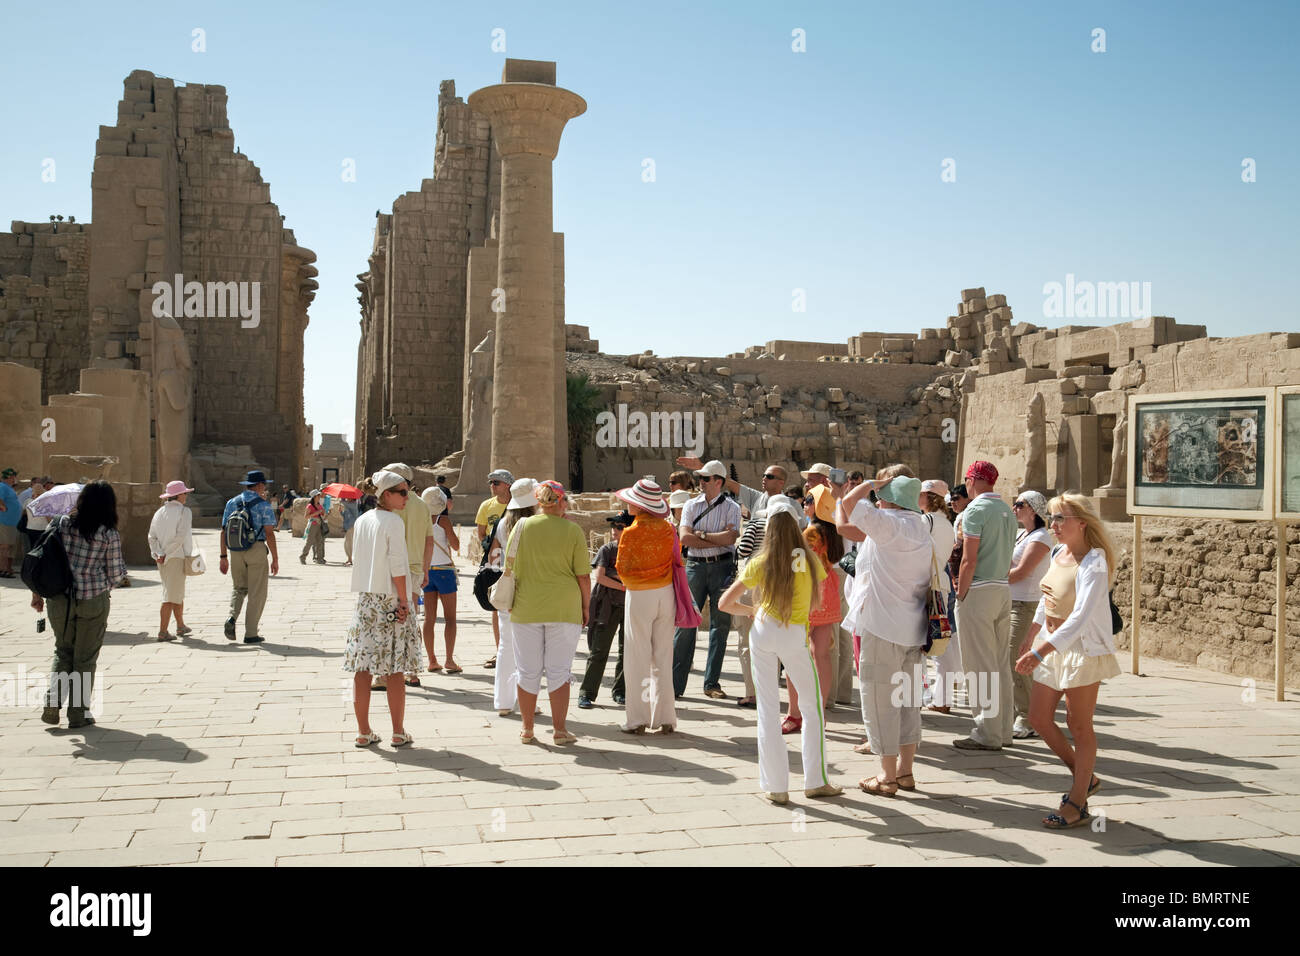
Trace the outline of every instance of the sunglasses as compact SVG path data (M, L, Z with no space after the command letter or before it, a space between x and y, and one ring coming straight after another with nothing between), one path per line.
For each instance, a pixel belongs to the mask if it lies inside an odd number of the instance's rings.
M407 497L409 493L409 489L386 489L385 493L390 493L399 495L403 497Z
M1027 503L1022 501L1017 501L1013 504L1013 508L1019 509L1020 508L1028 507Z
M1053 513L1049 519L1049 524L1056 524L1077 516L1062 514L1064 513Z
M811 496L807 496L802 500L802 504L806 506L814 503L815 499Z
M775 481L783 479L776 475L772 474L763 474L763 480L771 480Z

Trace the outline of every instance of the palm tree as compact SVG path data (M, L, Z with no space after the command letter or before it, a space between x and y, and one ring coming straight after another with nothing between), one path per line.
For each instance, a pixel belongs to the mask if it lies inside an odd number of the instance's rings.
M568 424L570 471L570 486L579 491L583 488L582 455L583 448L591 441L597 416L604 404L602 388L591 383L587 373L566 375L566 397Z

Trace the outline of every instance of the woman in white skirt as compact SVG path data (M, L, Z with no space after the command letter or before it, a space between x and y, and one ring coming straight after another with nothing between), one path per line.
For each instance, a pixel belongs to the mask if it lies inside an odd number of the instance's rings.
M358 724L357 747L367 747L380 741L379 735L370 731L369 706L372 677L384 679L393 727L392 746L401 748L414 742L404 727L405 689L404 674L420 672L422 665L421 635L412 611L408 590L408 564L404 526L398 514L406 505L410 487L402 476L390 471L378 471L373 477L379 506L360 517L354 526L352 579L350 590L359 594L348 634L343 669L354 673L354 709Z
M780 805L788 802L789 765L781 730L778 662L784 666L788 681L793 683L805 704L801 732L805 797L839 796L844 791L829 782L825 754L823 697L813 659L808 627L810 613L820 605L820 582L826 573L821 563L806 545L798 527L798 508L789 498L777 498L769 503L762 546L719 600L719 611L755 617L750 634L750 652L757 700L759 783L769 800ZM757 608L744 604L741 599L746 589L754 589Z
M177 635L184 637L193 631L183 620L183 607L185 591L185 558L194 553L192 534L192 514L185 503L192 488L187 487L184 481L176 480L168 483L163 494L159 496L164 501L151 520L148 536L150 551L159 568L163 589L158 640L163 642L175 640ZM173 613L176 621L176 634L169 633L168 627Z
M1042 820L1049 829L1075 828L1090 821L1086 800L1099 789L1101 781L1093 775L1098 751L1093 718L1101 681L1118 676L1109 597L1115 552L1112 540L1086 497L1068 492L1049 501L1050 527L1061 546L1052 552L1049 567L1041 583L1042 597L1015 666L1018 673L1033 673L1029 718L1032 726L1071 771L1073 779L1069 793L1063 795L1059 809ZM1067 699L1067 723L1074 741L1073 748L1055 721L1055 711L1062 695Z
M494 679L494 704L499 716L509 716L517 706L518 672L514 654L510 612L498 610L500 636L497 651ZM489 553L489 567L499 571L504 569L505 552L510 533L516 523L536 513L535 480L531 478L519 478L510 485L511 499L505 512L498 521Z

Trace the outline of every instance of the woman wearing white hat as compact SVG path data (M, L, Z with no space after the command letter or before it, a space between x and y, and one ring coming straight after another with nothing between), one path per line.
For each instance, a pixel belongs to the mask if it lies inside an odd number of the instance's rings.
M1013 666L1022 653L1020 649L1032 624L1042 592L1040 586L1050 567L1052 542L1047 526L1050 516L1047 498L1037 491L1027 490L1016 497L1013 508L1020 529L1015 540L1008 577L1011 594L1010 660ZM1015 672L1013 667L1012 676L1015 717L1012 736L1017 740L1037 736L1029 720L1029 708L1033 681L1030 675Z
M423 590L424 602L423 638L431 669L437 658L435 654L437 606L441 602L444 621L445 660L450 673L457 673L453 655L457 633L457 578L453 553L459 549L459 541L447 511L447 497L443 489L435 485L427 488L421 493L421 499L429 508L433 526L433 552L426 585Z
M419 672L422 666L421 636L414 619L408 589L409 573L405 529L398 513L406 507L410 487L401 475L387 470L376 473L372 478L378 498L376 508L362 515L354 526L353 564L350 590L359 595L348 633L343 669L354 673L354 710L358 724L357 747L368 747L381 739L370 730L369 706L372 675L384 679L393 727L392 746L408 746L414 739L404 729L405 689L404 674Z
M192 534L192 513L185 503L192 488L187 487L184 481L176 480L168 483L163 494L159 496L164 502L151 518L148 537L151 554L158 565L163 587L158 641L173 641L177 635L183 637L193 632L183 621L183 608L185 589L185 558L194 553ZM176 624L176 636L168 631L169 619L174 613Z
M536 513L535 480L531 478L520 478L510 484L510 498L505 511L496 525L495 535L489 547L489 567L499 571L504 569L504 555L510 534L516 523ZM500 638L498 645L494 677L494 706L500 716L508 716L516 708L518 675L515 659L510 610L498 611Z
M671 733L677 724L672 683L673 647L676 607L672 578L674 565L683 563L676 532L666 519L670 510L657 483L647 478L615 493L634 517L633 524L622 533L615 567L626 591L624 610L625 653L624 664L626 721L622 729L629 733L642 733L648 728Z

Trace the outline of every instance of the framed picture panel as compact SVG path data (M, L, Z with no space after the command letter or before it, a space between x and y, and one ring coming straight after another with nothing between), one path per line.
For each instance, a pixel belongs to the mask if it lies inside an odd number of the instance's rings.
M1275 515L1274 473L1277 438L1274 427L1276 388L1264 388L1129 396L1128 416L1128 510L1130 514L1165 516L1191 516L1248 520L1269 520Z
M1300 521L1300 385L1277 388L1275 444L1277 464L1275 478L1278 499L1276 513L1277 518L1290 521Z

